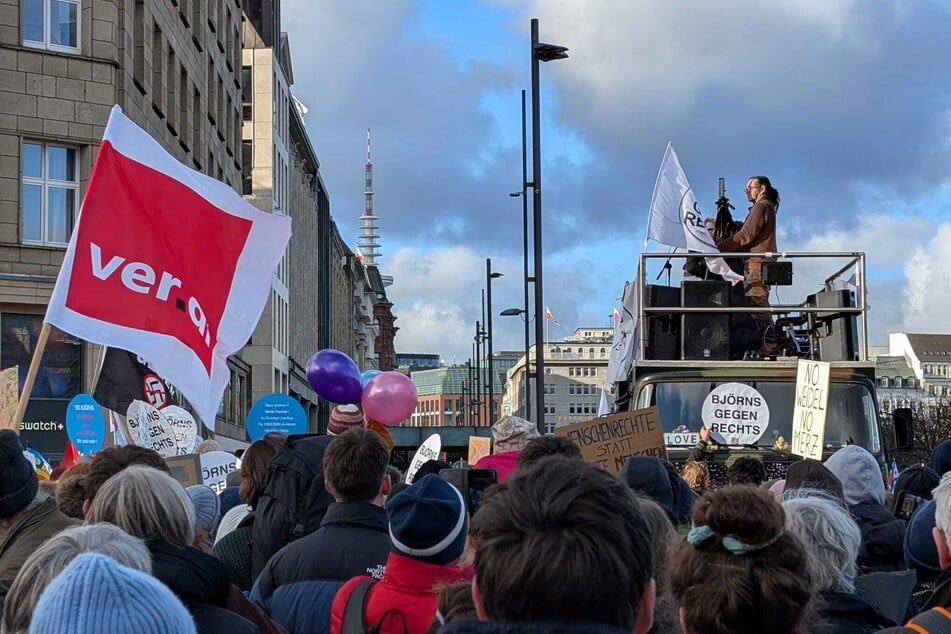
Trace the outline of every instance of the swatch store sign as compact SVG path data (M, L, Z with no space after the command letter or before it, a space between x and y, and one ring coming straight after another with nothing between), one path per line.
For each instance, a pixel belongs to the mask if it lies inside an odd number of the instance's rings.
M22 442L30 444L52 460L63 454L68 437L66 431L66 412L69 401L81 391L82 375L82 342L77 338L53 327L44 353L20 430ZM6 313L0 315L0 368L18 367L18 393L22 393L27 373L42 324L43 316Z

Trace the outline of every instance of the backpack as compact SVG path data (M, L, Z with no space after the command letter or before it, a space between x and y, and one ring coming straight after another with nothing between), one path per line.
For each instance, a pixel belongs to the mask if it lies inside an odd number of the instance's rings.
M332 438L328 436L308 435L291 435L269 465L266 486L256 505L253 529L252 564L252 579L256 579L270 558L285 545L317 530L333 498L325 489L323 474L323 455Z
M355 585L350 595L347 599L341 624L340 634L380 634L383 623L390 614L394 612L403 615L394 609L386 612L378 623L372 628L367 625L365 615L370 592L378 581L369 579ZM408 633L404 616L404 634Z
M920 634L948 634L951 630L951 612L942 607L936 607L920 613L906 624L904 628L900 629L896 628L896 631L901 631L914 632Z

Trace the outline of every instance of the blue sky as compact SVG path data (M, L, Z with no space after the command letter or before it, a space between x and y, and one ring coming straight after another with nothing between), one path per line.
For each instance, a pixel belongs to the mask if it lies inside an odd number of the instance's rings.
M634 278L654 177L668 139L673 142L704 211L713 214L717 177L724 176L739 219L745 215L744 184L749 174L767 173L781 192L780 249L866 250L870 269L870 342L886 343L889 330L948 332L951 289L943 280L951 265L949 206L951 154L951 84L946 60L951 56L951 8L939 0L904 3L865 3L854 0L775 0L766 11L756 0L701 4L679 0L485 0L408 0L329 2L290 1L283 4L284 29L289 32L295 73L294 92L309 109L306 121L332 197L332 212L344 236L354 244L361 210L365 128L373 127L376 204L383 235L382 270L397 279L389 294L399 319L398 351L440 353L448 359L468 357L488 258L504 276L492 286L496 309L521 305L521 203L507 194L521 187L520 90L530 88L529 20L538 16L542 40L570 47L570 59L541 65L546 302L564 326L553 337L569 333L575 326L605 324L626 279ZM825 271L806 266L796 269L797 286L782 291L783 303L799 303L834 266ZM496 318L496 348L521 348L521 325L517 319Z

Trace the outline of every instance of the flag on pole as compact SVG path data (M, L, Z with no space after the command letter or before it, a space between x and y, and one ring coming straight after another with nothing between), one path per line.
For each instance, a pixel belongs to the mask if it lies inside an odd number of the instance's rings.
M606 374L605 385L610 385L619 381L625 381L633 362L637 357L639 350L639 325L637 321L637 295L638 283L634 281L625 283L622 299L622 309L616 326Z
M894 492L896 484L900 474L898 469L896 460L894 458L891 467L888 474L888 484L890 492Z
M612 317L613 321L617 322L620 318L620 313L616 307L613 310Z
M557 319L553 315L548 306L546 304L546 311L545 318L553 323L558 327L562 326Z
M598 411L598 417L606 416L610 414L610 407L608 399L607 394L604 388L602 386L601 394Z
M105 350L104 358L92 396L101 406L124 415L134 400L144 401L160 410L169 405L173 389L138 356L125 350L110 347Z
M38 450L28 443L23 453L34 469L39 479L48 481L53 469L47 458Z
M80 455L78 451L71 441L67 440L64 456L59 466L66 468L74 465L78 463L80 459Z
M359 248L360 247L356 247L355 250L355 256L357 260L364 264L368 261L366 257Z
M127 350L149 360L156 373L175 385L189 400L206 424L213 425L219 403L231 376L226 359L247 343L260 317L271 288L274 272L285 252L291 233L290 217L258 211L228 186L181 164L115 106L111 112L77 222L51 297L45 321L88 341Z
M718 253L718 250L703 222L703 215L671 143L668 143L660 168L651 201L647 231L647 238L668 246L684 248L694 252L705 253ZM709 270L727 280L735 283L743 281L743 277L732 270L722 257L707 257L706 263Z

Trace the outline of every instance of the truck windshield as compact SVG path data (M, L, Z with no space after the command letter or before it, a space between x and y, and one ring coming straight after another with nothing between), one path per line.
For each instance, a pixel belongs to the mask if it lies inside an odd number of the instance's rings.
M692 446L700 438L698 433L704 417L721 416L720 421L746 433L736 445L753 445L764 448L787 448L791 441L795 383L787 381L744 381L736 391L754 397L724 398L722 394L732 395L730 388L739 384L705 380L651 383L645 386L638 398L638 407L658 406L667 446ZM858 444L876 455L881 449L878 431L875 399L866 386L856 383L839 383L830 385L825 430L825 448L832 451L848 444ZM740 404L724 416L717 403L732 403L739 400ZM749 403L756 403L758 409L742 408L744 400Z

